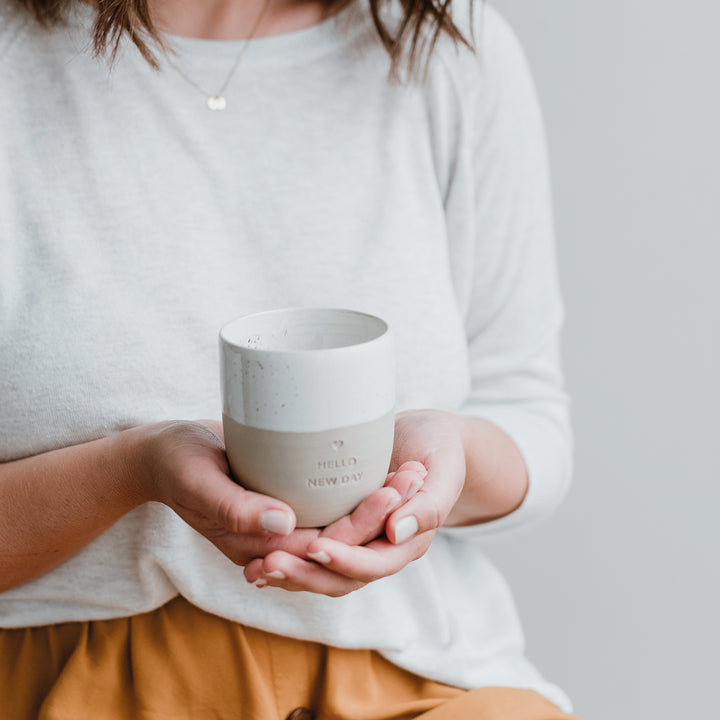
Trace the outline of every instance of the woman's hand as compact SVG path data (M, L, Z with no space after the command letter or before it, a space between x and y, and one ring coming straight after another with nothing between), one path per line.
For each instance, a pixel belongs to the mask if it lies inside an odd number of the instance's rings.
M327 528L296 528L294 511L283 501L242 488L231 479L222 437L222 424L215 421L163 423L150 428L146 433L145 469L141 483L143 499L161 502L171 508L188 524L208 539L236 564L246 565L254 559L261 559L273 552L280 552L305 559L312 550L310 544L321 536L350 545L360 545L376 538L384 532L385 522L390 513L415 494L422 484L426 471L419 463L407 463L397 472L390 474L384 487L371 494L353 513L340 519Z
M240 488L230 477L219 422L175 422L139 426L111 436L0 464L0 592L30 581L72 556L131 510L148 501L163 502L237 564L246 565L246 577L257 584L270 583L293 589L341 596L379 577L393 574L425 552L439 524L468 524L502 516L519 505L527 488L527 472L518 450L503 432L486 421L456 417L440 411L413 411L397 415L392 469L385 486L371 495L351 514L324 529L295 529L295 514L284 502Z
M387 486L369 497L350 515L325 528L308 544L305 558L283 550L272 551L251 561L245 569L246 578L260 587L269 584L291 590L303 590L334 596L342 596L382 577L394 574L426 552L437 530L448 518L463 489L466 472L462 419L447 412L428 410L402 412L396 417L394 446Z
M319 536L318 529L295 529L295 516L292 509L280 500L242 488L231 479L222 437L221 422L209 421L163 423L150 428L146 434L144 470L141 486L144 499L162 502L173 510L189 525L209 540L234 563L243 565L274 550L280 550L305 556L308 544Z
M242 488L231 479L222 437L222 424L216 421L163 423L150 428L146 433L145 471L141 484L144 499L162 502L176 512L184 521L209 540L233 562L242 566L276 551L307 559L311 543L322 536L337 540L349 545L360 545L381 535L388 515L417 492L426 473L419 463L409 463L390 475L384 487L373 493L350 515L344 517L323 530L316 528L295 528L295 515L290 506L280 500Z

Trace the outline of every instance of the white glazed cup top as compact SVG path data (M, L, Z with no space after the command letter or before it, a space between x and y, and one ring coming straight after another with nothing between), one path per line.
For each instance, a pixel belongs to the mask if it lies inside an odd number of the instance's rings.
M237 422L254 428L288 432L318 432L372 421L392 411L395 403L395 367L393 339L388 325L381 318L351 310L324 308L295 308L263 312L243 317L226 324L220 332L221 373L223 412Z

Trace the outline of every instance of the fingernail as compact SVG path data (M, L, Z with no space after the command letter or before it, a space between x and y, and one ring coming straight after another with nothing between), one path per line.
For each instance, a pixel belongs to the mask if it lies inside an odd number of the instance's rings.
M283 580L287 578L287 576L281 571L277 570L265 573L265 576L268 577L276 579Z
M393 489L393 495L387 504L384 510L382 517L384 519L400 504L403 499L398 492Z
M265 530L281 535L288 535L292 529L292 517L286 512L278 510L270 510L263 513L261 517L261 525Z
M419 490L424 484L424 479L420 478L414 480L411 485L406 495L405 499L408 500L416 495Z
M265 587L268 583L266 582L268 581L263 578L259 578L255 583L256 588L261 588Z
M416 534L418 530L418 523L416 517L411 515L403 518L396 523L395 528L395 540L396 544L404 542Z
M423 478L427 476L428 472L427 468L421 463L417 461L410 461L402 465L404 470L414 471Z
M318 563L325 564L330 563L331 559L327 552L323 551L313 552L315 553L308 552L307 556Z

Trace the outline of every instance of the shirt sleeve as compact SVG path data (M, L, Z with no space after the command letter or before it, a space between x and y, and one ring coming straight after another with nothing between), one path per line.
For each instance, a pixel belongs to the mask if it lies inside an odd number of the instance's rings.
M466 151L456 167L455 180L448 191L446 206L450 236L460 235L452 260L459 280L459 300L465 319L472 387L459 413L487 419L509 434L523 455L529 475L529 489L521 507L504 518L468 528L444 528L444 532L490 534L517 528L545 517L557 507L568 489L572 470L572 435L560 359L560 334L564 317L556 264L552 206L544 128L536 92L525 57L517 39L503 19L488 7L475 34L479 52L474 58L471 108L466 115Z

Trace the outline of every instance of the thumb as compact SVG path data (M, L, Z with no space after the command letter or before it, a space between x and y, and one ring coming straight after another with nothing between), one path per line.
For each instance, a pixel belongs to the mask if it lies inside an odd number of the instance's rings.
M460 496L465 479L465 465L463 453L453 448L446 448L435 452L423 461L428 473L420 490L407 502L390 515L386 523L386 535L392 543L399 544L421 533L438 529L445 521Z
M178 502L180 514L194 527L193 516L206 526L208 521L219 529L237 534L249 533L253 534L270 533L278 535L289 535L296 526L295 514L291 507L282 501L253 491L246 490L220 471L210 477L206 475L202 480L189 483Z

